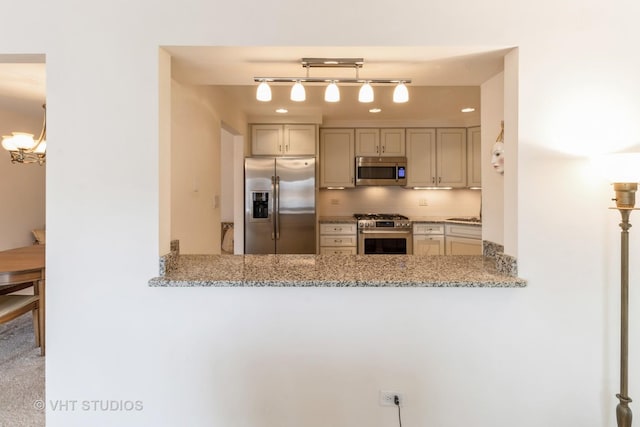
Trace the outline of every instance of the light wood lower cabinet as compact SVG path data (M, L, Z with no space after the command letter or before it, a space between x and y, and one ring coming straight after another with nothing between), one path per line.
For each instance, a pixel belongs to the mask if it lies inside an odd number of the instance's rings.
M482 255L482 230L480 226L472 225L468 225L452 223L452 224L445 224L445 253L448 255Z
M320 223L320 254L336 254L355 255L357 252L357 228L355 223Z
M413 223L413 255L445 255L444 225L440 223Z

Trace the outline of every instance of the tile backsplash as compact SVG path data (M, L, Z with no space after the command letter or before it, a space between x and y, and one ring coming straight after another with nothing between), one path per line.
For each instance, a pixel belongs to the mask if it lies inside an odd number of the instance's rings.
M481 190L456 189L452 190L416 190L387 186L372 186L341 190L332 190L320 189L317 206L319 216L338 216L369 212L398 213L411 217L440 216L478 216L480 212L481 196Z

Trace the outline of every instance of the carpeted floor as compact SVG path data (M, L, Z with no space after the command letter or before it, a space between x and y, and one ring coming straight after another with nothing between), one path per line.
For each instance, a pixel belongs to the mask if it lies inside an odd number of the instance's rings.
M45 357L40 356L40 349L35 344L32 317L30 313L0 325L0 427L37 427L45 425L45 415L44 410L39 408L45 397Z

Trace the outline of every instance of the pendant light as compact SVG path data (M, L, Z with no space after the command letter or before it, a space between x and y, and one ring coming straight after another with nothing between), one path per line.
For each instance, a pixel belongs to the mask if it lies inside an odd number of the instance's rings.
M305 101L306 97L305 89L300 80L297 80L293 86L291 90L290 98L292 101L299 102Z
M359 91L359 95L358 98L359 102L364 103L369 103L374 101L374 95L372 87L369 81L366 81L361 87Z
M270 87L266 81L262 80L257 89L256 96L257 101L267 102L271 101L272 97L272 95Z
M324 83L330 82L325 91L325 101L334 103L340 101L340 92L338 84L356 84L360 86L358 97L359 102L370 103L374 101L374 92L371 84L382 85L395 85L393 101L397 103L408 103L408 91L405 85L412 83L410 78L374 78L368 77L362 80L359 76L359 71L363 66L364 58L302 58L301 65L306 71L306 77L254 77L254 82L260 83L255 97L260 101L271 101L271 90L267 84L272 83L294 83L289 96L292 101L301 102L306 100L306 94L303 84ZM355 70L355 77L309 77L310 68L351 68Z
M12 135L8 135L2 136L2 147L10 153L12 163L21 163L25 164L32 163L44 164L46 160L46 104L42 106L45 111L42 130L38 139L35 139L33 134L22 132L12 132Z
M396 103L404 103L408 102L409 98L408 90L407 89L404 83L404 81L401 81L396 87L394 90L393 97L393 102Z
M325 90L325 93L324 98L326 102L339 102L340 100L340 94L339 89L335 81L332 80Z

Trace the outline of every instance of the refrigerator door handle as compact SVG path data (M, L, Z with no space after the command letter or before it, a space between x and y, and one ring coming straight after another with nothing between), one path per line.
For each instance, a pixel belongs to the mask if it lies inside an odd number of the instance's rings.
M280 236L279 222L280 200L280 177L278 176L273 177L274 187L274 222L275 240L279 240Z

